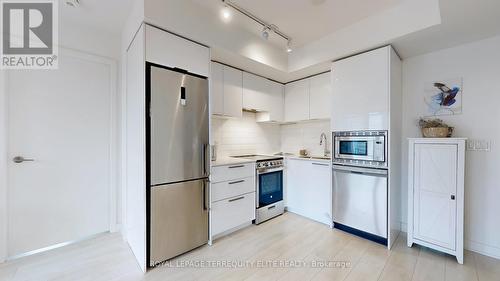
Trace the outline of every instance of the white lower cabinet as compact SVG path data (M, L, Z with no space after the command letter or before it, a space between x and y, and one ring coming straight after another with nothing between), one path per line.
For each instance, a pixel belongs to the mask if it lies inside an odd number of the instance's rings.
M244 163L213 167L211 176L210 209L210 232L211 240L218 236L228 233L233 230L235 230L239 227L252 222L255 218L255 163Z
M217 235L237 227L247 222L250 222L255 219L255 191L250 193L244 194L222 200L212 203L211 211L212 219L212 234Z
M331 167L328 161L320 161L296 159L288 159L286 166L286 206L288 211L295 213L314 220L328 225L332 225L331 202Z
M463 263L464 178L465 139L410 139L409 146L408 211L408 247L415 243L456 256L459 263Z

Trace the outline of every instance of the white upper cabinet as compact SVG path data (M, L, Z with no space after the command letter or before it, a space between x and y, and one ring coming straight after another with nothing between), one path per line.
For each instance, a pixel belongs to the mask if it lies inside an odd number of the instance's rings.
M331 77L330 72L310 77L310 119L329 119L331 116Z
M224 82L224 115L234 117L242 117L242 71L229 67L225 66L223 70Z
M284 86L281 84L253 74L244 72L243 75L243 108L250 110L254 110L258 112L256 117L258 122L279 122L283 121L283 105Z
M391 47L387 46L379 49L344 59L333 63L332 68L332 107L331 122L333 131L354 130L389 130L389 124L388 120L389 110L390 86L390 71Z
M183 69L193 73L207 77L209 77L210 71L210 66L208 62L210 61L210 55L209 48L192 42L164 31L152 26L146 25L146 51L146 61L170 67Z
M295 82L289 83L285 85L285 122L294 122L306 120L309 120L309 79L304 79Z
M243 108L250 110L265 111L269 111L268 96L268 86L267 79L261 77L250 73L244 72L243 75Z
M211 104L211 110L212 114L220 115L224 115L224 98L223 65L216 63L211 62L211 94L210 98Z
M212 62L211 65L211 91L210 95L211 105L211 110L212 114L231 117L242 117L242 71L229 67L223 65L218 63Z
M285 86L285 122L291 122L304 121L314 119L329 119L331 116L331 77L329 72L328 72L290 83Z
M265 121L282 122L284 119L284 85L273 81L267 80L266 82L268 86L268 96L269 112L269 116L268 120L263 120Z

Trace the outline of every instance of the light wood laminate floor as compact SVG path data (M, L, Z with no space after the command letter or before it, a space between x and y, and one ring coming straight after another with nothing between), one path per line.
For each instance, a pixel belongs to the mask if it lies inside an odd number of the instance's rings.
M216 241L213 246L204 246L175 259L167 266L158 267L143 275L136 263L130 250L118 234L105 235L86 241L47 252L11 261L0 265L0 280L32 281L57 280L68 280L72 281L85 280L121 280L125 281L154 280L312 280L375 280L456 281L460 280L475 281L500 281L500 261L471 252L465 252L465 265L459 265L454 258L419 246L407 248L405 235L400 235L396 245L391 251L380 245L334 229L291 213L287 213L279 217L257 226L253 225ZM202 268L196 267L198 261L213 262ZM320 266L320 262L333 261L329 266ZM276 264L266 262L275 260Z

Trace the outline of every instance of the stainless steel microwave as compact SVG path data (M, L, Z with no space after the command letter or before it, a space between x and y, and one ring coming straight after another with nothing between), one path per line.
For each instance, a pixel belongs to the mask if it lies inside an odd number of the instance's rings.
M350 132L333 132L334 146L334 162L338 162L356 165L367 166L386 166L387 159L387 131L354 131Z

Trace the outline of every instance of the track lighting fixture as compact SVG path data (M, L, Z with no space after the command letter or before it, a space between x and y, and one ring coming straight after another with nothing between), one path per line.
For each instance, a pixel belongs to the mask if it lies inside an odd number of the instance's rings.
M244 9L229 0L221 0L224 5L222 12L222 18L227 21L230 17L230 12L225 9L231 8L240 13L246 16L264 27L261 34L264 39L267 40L271 31L281 37L287 41L287 45L286 52L292 52L291 43L291 38L287 35L280 31L276 25L270 24Z

